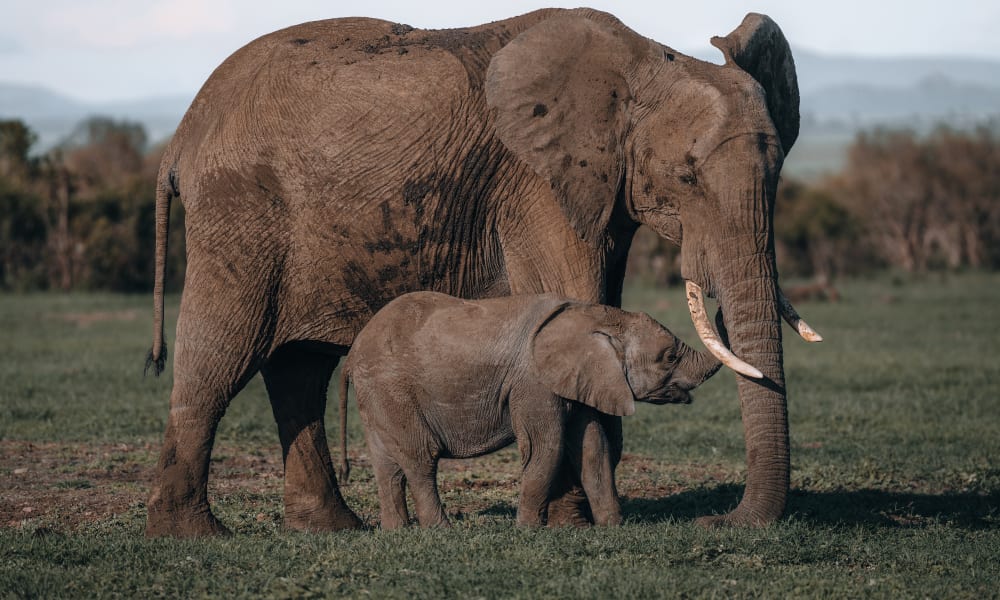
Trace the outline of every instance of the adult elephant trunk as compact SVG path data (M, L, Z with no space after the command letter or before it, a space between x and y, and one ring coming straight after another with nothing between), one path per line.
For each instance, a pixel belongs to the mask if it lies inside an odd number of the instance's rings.
M773 252L754 256L756 264L742 273L730 273L721 278L719 298L731 349L734 354L760 371L764 377L753 378L737 374L738 389L746 450L747 480L744 495L738 506L730 514L702 519L702 524L766 525L778 519L784 511L789 485L790 461L786 391L783 369L782 334Z
M771 212L778 178L762 163L743 176L744 185L716 186L719 212L712 218L700 223L692 216L682 244L682 273L688 281L688 298L698 334L712 353L736 373L746 449L747 479L744 495L737 508L725 515L703 518L701 524L765 525L777 520L784 511L789 485L789 447L786 393L783 364L781 319L784 303L777 281ZM720 337L705 317L699 285L704 284L708 293L717 297L724 321L719 323ZM706 166L706 173L720 178L726 173L724 161ZM717 243L720 232L726 237L725 243Z
M782 157L792 148L799 131L799 95L794 63L788 44L779 27L767 16L750 13L737 29L724 38L714 37L711 42L724 53L727 68L740 69L759 83L773 127L743 129L765 135L737 136L739 140L717 146L705 181L718 184L720 218L715 225L731 243L713 245L715 256L707 256L698 275L708 275L719 300L729 338L728 343L735 355L761 372L760 378L737 375L746 450L747 480L744 495L736 509L726 515L702 518L702 524L766 525L780 518L785 508L789 486L790 462L786 389L783 368L781 316L785 317L807 341L823 339L797 316L778 288L773 236L773 212L778 176L783 158L775 156L778 145ZM741 164L750 168L742 177L732 177L733 168ZM747 142L755 144L757 152L746 146ZM688 270L699 260L693 257ZM744 114L737 108L732 114Z

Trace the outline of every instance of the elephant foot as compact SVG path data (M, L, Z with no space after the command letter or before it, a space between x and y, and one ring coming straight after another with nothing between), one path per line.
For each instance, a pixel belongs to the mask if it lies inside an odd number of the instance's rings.
M535 528L542 527L545 523L545 509L527 510L519 507L516 517L516 524L518 527L531 528Z
M587 527L591 527L593 524L585 514L577 513L558 513L554 514L550 514L549 518L547 522L548 527L577 527L582 528Z
M148 506L146 527L145 534L147 538L164 537L191 538L213 536L228 536L232 533L212 514L207 504L201 507L165 507L162 502L151 501Z
M343 530L356 530L365 529L365 524L358 516L345 505L335 506L326 505L305 507L285 504L284 528L291 530L306 532L331 532Z
M706 528L739 527L765 527L770 525L777 520L774 518L763 518L753 515L748 511L744 511L739 508L729 513L720 515L710 515L697 518L694 522L700 526Z
M603 527L616 527L622 525L623 519L620 514L614 514L605 517L599 518L595 517L595 525Z
M727 519L727 515L710 515L696 518L695 523L700 526L708 529L725 527L733 525Z
M452 528L451 522L446 519L442 519L431 522L427 524L420 523L420 526L424 528L437 529L448 529Z
M593 523L586 496L569 493L549 503L547 523L548 527L590 527Z

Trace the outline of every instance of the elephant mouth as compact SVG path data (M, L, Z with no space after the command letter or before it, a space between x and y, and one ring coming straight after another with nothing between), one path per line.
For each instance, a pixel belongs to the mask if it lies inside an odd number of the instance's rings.
M653 405L674 404L690 404L693 399L688 391L672 384L663 389L656 392L652 395L642 400Z

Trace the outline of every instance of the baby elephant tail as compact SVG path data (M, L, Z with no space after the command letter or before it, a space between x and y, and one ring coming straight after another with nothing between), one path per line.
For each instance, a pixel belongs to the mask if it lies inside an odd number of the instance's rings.
M347 452L347 411L349 379L349 370L345 364L341 369L339 392L341 457L341 464L338 477L342 485L347 483L350 475L350 465Z

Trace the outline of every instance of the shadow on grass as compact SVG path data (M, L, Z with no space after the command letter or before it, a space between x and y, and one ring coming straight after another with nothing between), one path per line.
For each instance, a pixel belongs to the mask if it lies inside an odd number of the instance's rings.
M515 505L506 503L496 503L491 506L478 512L479 515L504 517L513 519L516 518L517 509Z
M980 529L1000 526L1000 491L987 494L963 493L925 494L892 492L870 490L817 492L794 490L790 493L786 515L797 520L827 525L855 524L882 527L921 527L936 523L946 523L966 529ZM659 499L631 498L623 499L623 515L628 519L643 522L657 522L669 519L692 520L700 516L725 513L735 507L743 493L744 486L725 484L716 487L695 489Z

